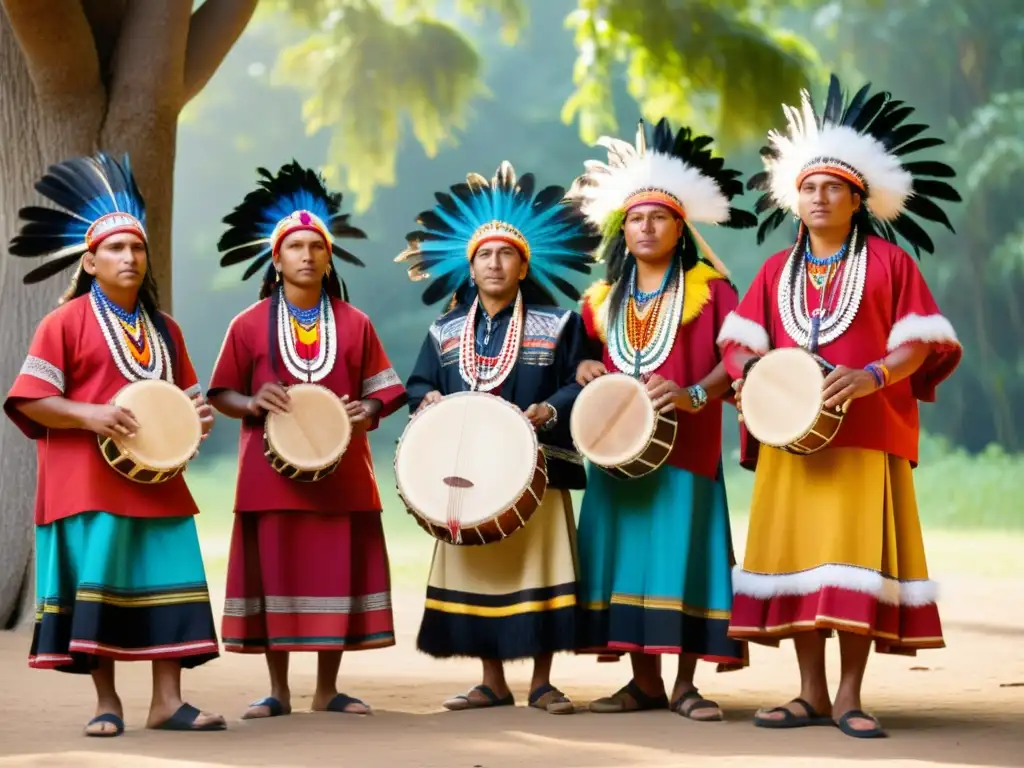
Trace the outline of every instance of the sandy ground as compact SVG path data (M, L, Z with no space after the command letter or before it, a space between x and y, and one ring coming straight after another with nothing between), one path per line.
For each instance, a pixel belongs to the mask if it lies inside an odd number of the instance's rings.
M869 742L850 739L831 727L777 733L754 728L749 721L757 706L781 704L796 693L797 672L790 645L777 650L754 647L750 669L717 676L709 666L698 670L700 688L724 706L728 722L699 724L666 712L614 716L583 713L557 717L524 707L529 667L521 664L510 668L518 708L456 713L443 712L439 702L477 682L474 662L437 662L415 652L414 639L422 608L421 592L405 589L395 593L398 646L349 656L343 664L341 688L370 702L376 711L370 718L298 711L292 717L243 722L238 719L246 703L267 693L261 658L229 655L186 675L187 700L229 717L228 732L183 734L144 731L149 686L147 665L121 665L118 675L129 730L121 739L84 739L80 730L92 712L91 685L82 677L29 670L24 662L30 638L23 633L0 633L0 766L68 766L181 768L185 766L353 766L467 768L650 766L771 766L851 768L857 758L892 767L1024 766L1024 583L1019 568L993 576L936 573L943 585L942 604L948 649L923 653L918 659L873 657L866 684L866 704L889 728L892 738ZM591 658L567 657L556 659L555 681L579 704L614 691L628 680L627 664L596 664ZM314 658L300 655L293 659L292 686L297 710L307 707L314 679ZM675 674L669 661L665 676Z

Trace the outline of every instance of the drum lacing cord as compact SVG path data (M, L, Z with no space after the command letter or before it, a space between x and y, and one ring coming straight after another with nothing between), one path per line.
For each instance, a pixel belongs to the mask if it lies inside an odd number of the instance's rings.
M449 483L447 510L447 527L453 544L462 544L461 527L461 514L464 502L464 490L459 483ZM463 410L452 476L454 479L459 477L458 471L466 423L467 404ZM474 385L469 391L476 390Z

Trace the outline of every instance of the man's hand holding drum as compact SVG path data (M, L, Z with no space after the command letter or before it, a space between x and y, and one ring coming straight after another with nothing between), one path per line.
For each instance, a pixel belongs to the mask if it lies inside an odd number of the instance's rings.
M535 429L542 427L555 418L555 410L547 403L536 403L529 406L524 415L530 422Z
M282 414L290 411L290 399L286 390L282 385L274 382L267 382L260 387L256 394L250 398L248 406L251 413L258 416L267 413L273 413Z
M139 428L139 424L134 414L126 408L111 404L86 406L89 410L81 417L82 426L87 430L106 437L134 437Z
M838 365L825 379L823 392L824 404L826 408L841 408L845 411L848 402L873 393L879 388L879 383L871 372L865 369L853 369Z
M202 429L202 440L205 440L209 435L212 429L215 419L213 408L202 395L198 395L192 399L193 403L199 416Z
M374 417L381 407L380 401L374 400L375 399L350 401L348 396L342 396L342 402L345 403L346 411L349 417L351 425L354 431L367 431L370 427Z
M423 398L420 404L417 408L417 412L431 405L438 403L443 399L443 395L438 391L434 390L427 393Z
M646 381L647 390L653 402L655 409L662 413L674 410L679 410L689 413L695 413L702 409L704 403L698 404L696 398L692 397L689 388L685 388L657 374L652 374Z
M603 362L595 360L584 360L579 365L577 369L576 380L581 386L585 386L595 379L608 373L607 369Z

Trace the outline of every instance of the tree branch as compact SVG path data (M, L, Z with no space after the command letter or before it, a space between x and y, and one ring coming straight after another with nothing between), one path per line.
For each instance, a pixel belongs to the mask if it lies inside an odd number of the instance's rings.
M257 0L206 0L201 7L192 14L187 43L184 77L184 104L198 94L212 77L249 22L256 8Z
M107 118L114 117L116 122L131 116L114 114L126 108L131 112L176 114L184 103L182 99L185 51L192 3L181 0L147 0L130 4L122 25L112 64L109 92L110 111Z
M91 29L79 0L2 0L2 5L25 59L37 95L43 103L66 105L70 102L93 98L102 87L98 58Z

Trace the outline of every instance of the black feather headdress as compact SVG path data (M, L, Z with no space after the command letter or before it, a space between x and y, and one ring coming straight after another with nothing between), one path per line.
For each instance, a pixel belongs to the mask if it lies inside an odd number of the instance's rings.
M270 261L274 252L286 235L299 230L312 230L322 235L337 259L354 265L364 266L363 262L339 244L338 240L344 238L366 239L365 233L349 224L349 215L340 213L343 194L329 192L322 177L314 170L303 168L294 160L273 175L265 168L258 168L259 184L223 221L229 228L220 239L217 250L223 254L219 265L226 267L252 261L241 279L248 280Z
M914 153L944 145L944 140L920 135L929 130L927 124L906 122L915 109L883 92L871 93L870 84L863 86L848 102L837 77L832 75L824 108L818 112L808 92L801 92L801 107L783 106L788 125L786 135L772 130L761 153L766 170L750 178L748 188L764 191L755 208L759 214L767 214L758 229L758 243L792 215L798 215L799 189L802 180L813 173L828 173L848 181L863 192L871 230L894 243L901 235L919 256L921 251L934 252L933 241L914 217L938 223L952 231L952 225L935 200L960 202L961 196L945 179L955 178L955 170L940 161L907 161Z
M127 155L121 163L102 152L94 157L74 158L51 166L35 186L35 190L64 210L30 206L21 209L18 214L25 223L9 245L8 252L17 257L52 257L28 273L23 282L28 285L41 282L80 262L85 252L96 248L103 239L117 233L130 232L145 240L145 204L134 179ZM72 285L78 281L76 272Z
M434 278L421 297L428 306L466 287L470 278L468 263L483 242L500 240L514 244L529 262L529 270L525 281L547 302L554 304L553 292L560 291L574 301L579 299L579 291L559 273L567 270L589 275L592 252L600 241L600 234L589 226L578 208L563 203L564 187L549 186L535 193L535 178L530 172L518 178L511 164L503 161L490 181L476 173L468 174L466 182L450 187L450 193L434 193L438 205L416 217L422 229L407 234L408 247L395 260L399 262L412 261L407 273L413 281Z

